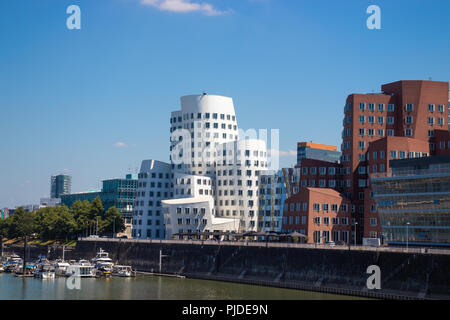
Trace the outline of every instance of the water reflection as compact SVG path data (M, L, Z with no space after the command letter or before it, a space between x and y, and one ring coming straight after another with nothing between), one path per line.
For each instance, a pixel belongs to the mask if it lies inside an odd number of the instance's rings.
M33 278L18 278L8 274L0 274L0 300L25 300L29 299L38 300L77 300L81 299L92 300L162 300L247 300L264 300L268 299L279 300L303 300L346 299L358 299L351 297L334 295L285 289L255 286L222 282L201 280L146 276L139 276L135 278L120 278L114 277L110 279L81 278L81 290L69 290L66 284L66 278L60 278L45 280Z

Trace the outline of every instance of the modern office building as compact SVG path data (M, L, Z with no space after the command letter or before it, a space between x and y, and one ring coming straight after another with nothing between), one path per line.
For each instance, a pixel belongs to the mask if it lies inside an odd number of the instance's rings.
M170 122L171 141L170 152L172 184L166 192L170 192L170 197L161 201L164 215L165 237L170 238L176 234L184 232L215 231L238 231L257 230L258 214L258 183L260 172L267 169L267 152L265 142L257 139L248 139L240 140L237 122L232 98L203 94L181 97L181 110L172 112ZM140 238L147 237L146 233L148 228L141 228ZM168 173L166 165L163 172ZM152 232L148 238L155 236Z
M61 198L41 198L40 201L40 208L50 207L54 207L60 205L61 203Z
M133 216L132 237L140 239L165 239L164 217L162 209L162 199L169 199L173 197L173 175L170 164L154 160L143 160L137 182L136 197L134 207Z
M298 193L298 175L291 174L298 171L298 169L284 168L282 170L266 172L261 174L259 180L259 200L258 223L258 231L265 232L281 232L284 204L289 195L289 193L294 194ZM291 184L296 184L297 188L291 188Z
M450 155L441 155L414 159L390 160L390 172L374 174L371 177L373 197L376 202L381 223L383 237L388 244L431 245L437 245L450 246Z
M0 209L0 219L7 219L12 213L10 212L11 210L7 208L2 208L4 209Z
M102 195L102 191L99 189L92 189L94 190L90 190L82 192L73 193L71 194L61 195L61 204L66 205L69 209L76 201L80 201L82 202L86 200L90 202L91 202L97 197Z
M297 166L301 166L301 160L306 158L309 159L313 159L325 161L334 163L338 163L340 160L341 154L342 153L338 151L336 146L333 146L316 143L308 142L299 142L297 146Z
M125 178L121 178L105 180L102 182L103 188L100 196L102 200L104 208L116 207L122 215L124 219L126 225L131 225L132 221L133 213L133 207L136 196L137 185L138 181L138 174L127 174Z
M435 132L448 129L448 99L449 83L433 81L399 81L381 86L381 93L369 94L350 94L345 103L342 138L343 136L341 163L344 173L345 186L342 193L352 202L352 218L356 227L353 233L358 235L358 243L362 243L361 236L368 238L379 237L379 220L375 207L372 212L366 212L373 204L370 198L370 185L369 174L380 172L389 172L389 162L385 162L388 154L393 156L389 159L416 157L435 153L437 144ZM379 158L382 153L385 158Z
M72 193L71 192L71 176L69 175L60 174L58 175L52 175L51 180L51 187L50 198L60 198L62 194L63 195Z
M131 237L133 211L133 207L136 196L137 182L138 184L137 175L133 174L127 174L125 178L121 178L105 180L102 183L103 188L100 190L91 190L84 192L75 193L71 194L61 195L61 203L70 208L76 200L83 201L87 200L91 203L96 197L100 197L105 211L114 206L118 209L124 219L126 230L117 236L124 235Z

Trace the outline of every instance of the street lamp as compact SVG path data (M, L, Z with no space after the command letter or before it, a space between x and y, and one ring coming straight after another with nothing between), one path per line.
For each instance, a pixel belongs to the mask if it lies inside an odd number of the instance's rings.
M408 234L409 229L408 231L410 223L411 222L407 222L406 225L407 232L406 243L406 249L408 252L408 237L409 239Z
M355 221L354 225L355 227L354 240L354 244L356 247L357 232L357 228L358 222Z

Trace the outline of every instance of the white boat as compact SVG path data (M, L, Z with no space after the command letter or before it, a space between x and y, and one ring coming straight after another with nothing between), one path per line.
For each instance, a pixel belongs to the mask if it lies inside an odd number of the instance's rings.
M0 273L3 273L4 272L4 268L3 265L0 265Z
M55 277L55 268L53 265L49 264L42 264L38 266L34 275L36 278L47 279L54 279Z
M93 265L89 264L72 264L67 267L65 274L65 276L70 277L70 276L81 277L95 277L96 271L96 270Z
M136 272L132 270L131 266L127 266L115 265L113 268L113 272L112 272L114 276L125 277L132 277L136 276Z
M70 264L66 262L57 262L54 264L55 270L55 275L58 276L64 276L66 273L69 266L70 268Z
M109 258L109 254L100 248L99 252L97 253L96 257L91 260L93 264L104 263L111 263L112 265L112 260L113 259Z

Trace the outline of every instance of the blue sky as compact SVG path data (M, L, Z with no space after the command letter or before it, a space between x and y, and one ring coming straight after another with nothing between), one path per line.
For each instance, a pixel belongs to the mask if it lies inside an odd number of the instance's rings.
M311 141L339 146L344 102L349 93L379 92L381 84L403 79L450 80L450 2L446 0L347 1L294 0L2 0L0 6L0 207L13 207L21 204L38 203L40 197L49 195L49 181L52 173L67 172L73 176L73 192L99 187L102 179L120 177L138 168L143 159L169 160L169 112L178 108L180 96L205 92L233 97L240 128L280 129L281 149L287 153L296 148L297 141ZM66 8L73 3L81 7L82 30L66 29ZM374 3L381 8L381 30L369 30L366 26L366 8ZM282 165L289 166L295 163L295 155L281 158Z

